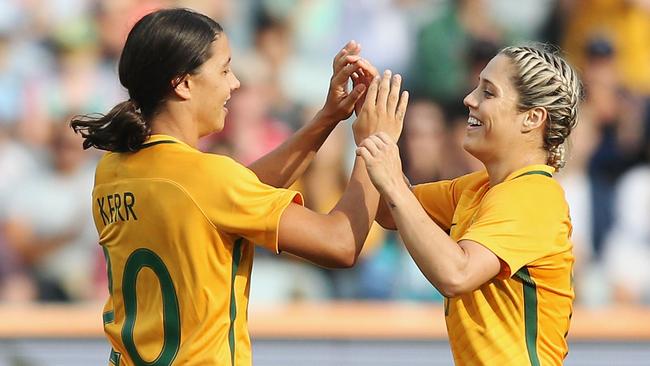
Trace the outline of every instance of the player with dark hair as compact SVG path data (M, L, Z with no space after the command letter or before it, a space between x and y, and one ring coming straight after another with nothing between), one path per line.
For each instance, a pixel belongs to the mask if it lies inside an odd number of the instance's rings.
M240 84L230 68L231 54L228 39L219 25L209 17L184 9L166 9L149 14L136 23L126 41L119 63L119 78L131 98L113 108L106 116L78 116L70 125L85 138L84 146L108 150L97 166L93 196L93 215L107 262L110 296L103 313L105 331L113 348L109 361L116 365L251 365L251 347L247 326L247 306L254 245L260 245L273 252L286 251L326 267L349 267L355 263L376 212L379 196L369 180L363 161L357 158L344 195L330 214L318 214L303 207L300 193L286 189L303 172L337 122L348 118L366 95L353 129L357 142L380 130L398 139L409 95L400 93L401 78L385 73L381 81L373 67L359 56L359 46L352 41L334 58L334 73L325 105L313 120L278 148L247 168L226 157L197 151L198 138L223 129L227 101ZM351 77L356 85L349 93L346 87Z

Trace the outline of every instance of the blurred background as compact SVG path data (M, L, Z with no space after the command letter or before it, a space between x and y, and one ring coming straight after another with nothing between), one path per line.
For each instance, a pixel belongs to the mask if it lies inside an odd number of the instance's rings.
M228 155L246 165L274 148L304 123L323 105L331 72L331 59L350 38L362 44L362 55L380 68L402 74L411 98L400 143L405 173L413 184L457 177L482 167L461 148L468 114L461 100L475 85L479 72L502 46L537 40L559 46L581 74L586 93L577 129L571 134L568 165L557 177L565 189L574 226L576 306L580 309L609 309L622 306L650 309L650 15L650 0L353 0L49 0L0 0L0 304L10 306L101 303L107 296L106 270L90 213L94 167L102 152L81 150L81 139L66 126L72 114L105 113L114 105L128 98L117 77L117 62L129 28L144 14L161 7L189 7L211 16L223 25L233 47L233 69L243 85L232 97L224 132L201 140L202 150ZM438 304L443 299L422 276L395 234L374 226L355 269L329 271L288 256L274 256L258 248L251 288L251 309L308 302L360 301ZM344 190L354 153L350 124L344 121L331 135L315 161L295 187L304 193L307 207L324 212L332 208Z

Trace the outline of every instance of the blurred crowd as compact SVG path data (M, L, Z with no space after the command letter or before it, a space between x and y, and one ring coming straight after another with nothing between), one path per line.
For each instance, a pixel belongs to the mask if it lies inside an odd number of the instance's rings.
M155 8L173 6L193 8L214 18L224 26L233 47L233 68L242 85L229 102L229 113L223 133L205 138L200 144L203 150L228 155L247 165L275 147L314 115L325 99L334 54L351 38L362 44L362 55L380 68L401 73L412 95L400 144L405 174L413 184L453 178L483 167L461 148L468 115L461 98L476 84L479 72L501 46L537 40L559 46L581 73L586 92L578 126L570 138L568 165L557 177L565 188L571 211L576 259L574 276L578 303L591 306L625 303L650 304L650 9L649 0L280 0L0 0L0 302L59 301L68 302L104 299L107 294L105 265L90 212L94 167L102 152L82 149L80 137L73 134L67 124L73 114L106 113L112 106L128 98L117 77L117 63L126 34L138 18ZM251 289L252 304L306 300L351 299L437 301L443 299L423 277L400 242L398 234L373 227L357 267L346 270L329 271L288 256L276 256L258 249ZM295 187L304 193L307 206L325 212L331 209L344 189L354 154L349 122L342 122L319 152L315 162Z

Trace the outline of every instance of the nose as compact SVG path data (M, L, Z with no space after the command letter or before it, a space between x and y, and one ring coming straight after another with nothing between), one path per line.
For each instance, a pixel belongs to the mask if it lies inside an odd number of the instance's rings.
M475 97L474 96L476 89L475 89L468 94L467 94L463 100L463 103L466 107L471 108L477 108L477 101Z
M231 91L233 91L239 89L241 85L239 79L234 75L236 74L232 73L233 81L233 82L231 85Z

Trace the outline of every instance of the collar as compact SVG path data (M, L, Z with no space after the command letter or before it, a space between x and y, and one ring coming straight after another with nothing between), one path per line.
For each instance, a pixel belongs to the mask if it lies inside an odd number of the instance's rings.
M536 164L534 165L530 165L517 170L508 175L505 179L504 182L526 175L534 174L538 174L545 175L551 177L556 169L548 165L542 164Z
M169 135L159 134L151 134L145 141L142 146L142 148L145 148L160 144L172 144L176 143L188 147L192 148L182 141L174 137Z

